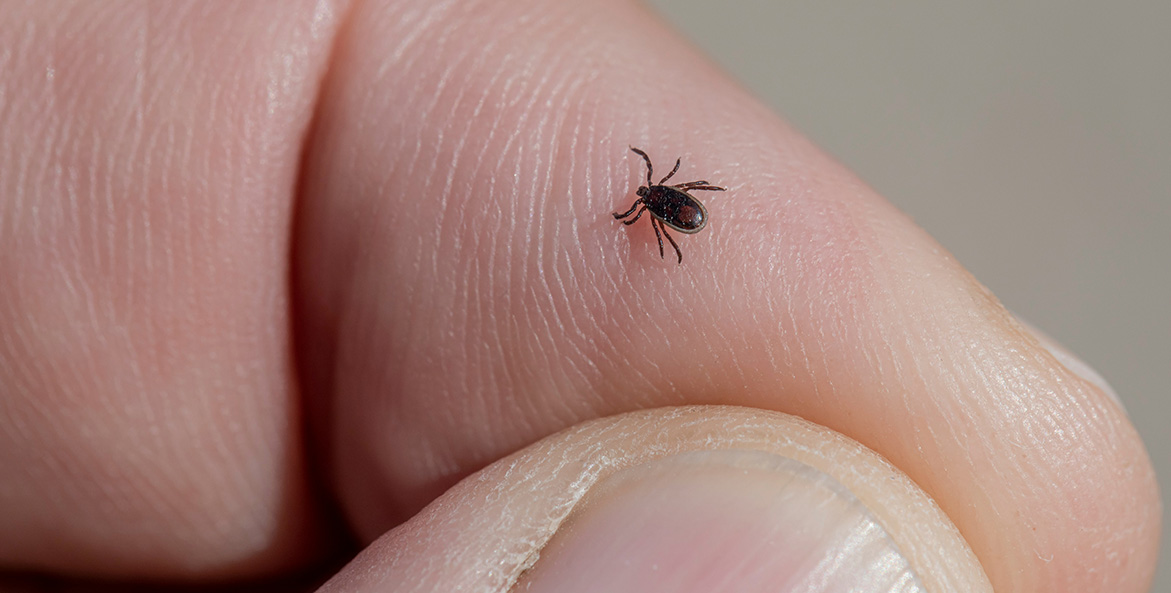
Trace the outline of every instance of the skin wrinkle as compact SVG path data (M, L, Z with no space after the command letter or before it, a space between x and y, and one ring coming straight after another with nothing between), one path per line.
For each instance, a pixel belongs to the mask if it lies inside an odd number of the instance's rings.
M949 383L953 388L952 393L962 393L962 380L955 379L950 369L963 368L964 361L953 361L940 365L941 375L950 379ZM977 438L967 449L963 457L955 459L952 465L964 463L975 468L976 463L970 452L982 452L986 450L986 446L978 446L985 441ZM935 429L939 427L963 426L964 418L956 418L951 422L935 425L928 431L927 436L931 439L936 439L940 435ZM916 479L927 488L936 485L938 481L946 479L946 475L935 476L927 474ZM927 389L927 370L923 368L919 359L914 359L916 364L916 377L922 377L922 388ZM973 535L987 529L995 529L990 526L977 525L966 530L966 537L972 542ZM978 497L992 503L992 499L982 494L983 484L977 484L975 490L967 494L968 498ZM919 332L908 332L906 337L911 338L915 335L929 335L930 328L925 327ZM909 443L921 452L926 444L917 439ZM934 356L944 357L946 348L933 349ZM954 440L961 436L949 430L949 434ZM940 410L946 412L949 408L945 406L938 406ZM979 405L973 405L974 410L984 409ZM926 443L940 442L935 440L927 440ZM927 357L922 360L929 360L934 357ZM1002 557L1008 557L1002 554L997 554ZM913 347L908 342L908 348ZM985 542L991 545L993 541Z
M402 40L398 45L390 49L389 55L377 72L377 82L383 81L392 66L404 63L403 57L412 49L423 35L432 33L437 29L443 29L432 24L447 20L447 13L453 10L452 6L469 6L468 2L458 2L458 0L448 0L446 1L427 3L428 10L414 9L415 4L407 4L405 10L398 11L393 15L385 15L395 17L384 21L381 27L394 33L387 38ZM425 52L409 52L410 59L417 58ZM398 24L399 27L387 27L386 24Z
M539 93L524 93L520 95L522 96L526 95L537 96L541 96L541 93L537 92ZM526 112L531 110L531 105L526 108ZM516 382L515 378L511 381L516 384ZM451 178L449 176L449 181L448 185L450 186L450 180ZM507 151L505 151L501 154L507 154ZM444 224L441 221L440 225ZM511 137L510 139L510 143L512 141ZM507 267L504 269L508 269Z
M1035 423L1022 411L1020 424L1021 432L1014 432L1010 426L1006 426L1005 435L1011 439L1017 436L1027 437L1026 443L1011 441L1017 444L1018 454L1007 456L999 461L999 470L1005 473L1014 473L1020 475L1035 475L1042 466L1027 463L1027 455L1035 449L1040 452L1056 444L1046 442L1050 440L1044 433L1031 428ZM1059 456L1050 456L1051 462L1056 462L1048 476L1038 476L1035 483L1060 483L1061 475L1078 475L1068 474L1063 470ZM1024 393L1027 386L1021 379L1004 378L1008 391L1014 393ZM1031 403L1032 408L1047 406L1049 400L1042 398ZM1061 517L1061 511L1054 509L1046 512L1057 513L1054 518ZM1076 510L1076 506L1066 504L1062 508ZM1031 393L1042 395L1034 388ZM1043 493L1047 497L1052 497L1052 493ZM999 364L997 368L1005 368ZM1034 496L1041 493L1033 493ZM1039 553L1033 552L1039 557Z
M452 163L448 171L442 196L449 197L457 172L465 168L460 165L463 152L467 146L466 142L474 122L479 121L490 93L486 91L480 94L472 111L471 117L467 119L462 133L456 135L457 139L453 154ZM490 40L484 44L484 51L477 53L472 67L474 71L482 71L484 63L495 49L495 41ZM458 94L446 119L452 123L459 120L455 115L465 100L465 95L472 85L460 85ZM487 148L485 143L472 160L471 167L472 171L471 178L476 178ZM494 71L487 83L487 88L491 89L496 83L509 69L501 68ZM453 237L455 241L454 250L458 252L461 248L462 233L456 233ZM498 116L488 134L489 139L495 134L499 120L499 111ZM480 252L478 240L473 236L472 252ZM493 261L487 267L490 273L498 267ZM464 225L462 215L456 228L462 229ZM493 195L491 185L485 195ZM472 258L472 264L477 265L479 260ZM517 77L512 77L506 79L509 83ZM448 208L442 208L441 212L446 214ZM456 213L461 215L465 212L461 209ZM438 145L442 146L442 134ZM450 73L454 67L444 73ZM494 185L494 175L491 183ZM446 83L445 79L441 85Z
M572 235L575 221L567 221L557 215L557 209L552 207L552 201L542 201L544 206L541 220L554 220L549 229L549 256L542 261L552 269L551 273L547 274L545 284L548 288L549 301L548 306L554 311L553 316L560 332L573 337L570 341L575 361L566 371L573 373L576 378L569 383L583 384L592 371L596 375L596 367L584 348L592 347L581 326L567 311L558 307L559 302L568 303L570 295L577 295L580 300L586 300L583 291L572 288L578 277L574 275L571 268L567 268L565 274L557 264L564 261L557 246L567 242L558 240L567 222ZM566 154L578 154L578 144L580 129L580 111L572 111L572 124L570 112L563 107L554 111L558 114L554 137L564 138L563 143L568 143ZM555 177L551 174L546 181L544 195L554 194ZM577 169L575 160L569 158L568 179L573 179ZM550 159L550 171L558 161L556 153ZM586 323L593 323L592 314L587 316ZM567 181L565 194L572 194ZM566 96L575 96L577 92L567 92ZM570 241L569 245L580 245ZM566 252L565 257L573 257Z
M506 286L511 283L513 269L507 262L507 252L503 261L498 260L495 246L490 244L489 248L482 248L477 239L476 252L489 254L487 262L475 257L469 262L477 268L485 271L483 277L485 284L476 286L475 290L485 287L485 299L477 301L476 318L480 335L486 336L500 352L505 350L505 333L490 331L492 319L490 312L497 303L507 310L513 310L511 291L493 290L495 286L502 284ZM489 104L491 92L484 92L477 101L477 113L481 112L484 106L489 105L488 112L493 114L487 133L487 138L474 160L471 173L473 179L480 177L480 171L488 161L487 156L500 130L504 115L511 106L501 109ZM502 96L520 98L524 93L514 93L509 89L520 80L515 76L492 76L489 89L498 84L503 84ZM484 189L485 195L495 195L497 191L497 182L499 167L498 161L495 167L487 169L489 182ZM492 378L510 373L513 369L503 365L499 368L485 363L486 373ZM491 406L492 398L484 398L482 391L469 387L468 391L476 394L477 399L487 406ZM490 414L500 414L502 408L498 407L489 411ZM468 351L474 350L474 340L469 340ZM459 465L454 454L448 451L448 455L453 458L453 464ZM509 402L500 401L500 406L506 406ZM485 58L490 54L484 51ZM489 383L481 382L476 386ZM502 73L508 70L500 69Z
M570 292L565 290L556 268L556 262L560 261L557 237L557 232L563 222L549 200L538 200L542 207L542 214L534 220L549 221L548 226L539 226L534 242L537 247L534 257L536 263L532 265L537 271L540 284L544 289L535 293L539 300L541 294L548 295L544 303L539 304L535 309L551 311L543 318L548 343L555 344L558 334L582 335L579 328L573 327L575 331L565 332L565 320L573 321L567 310L559 313L557 303L581 300L579 291ZM566 90L561 90L570 79L562 77L560 82L548 93L553 97L564 97L561 105L552 107L551 111L557 114L555 124L538 123L538 129L551 128L553 138L567 138L565 134L560 132L565 126L566 114L571 110L566 106L582 85L581 81L572 81ZM591 357L582 348L581 340L569 339L568 343L571 351L567 357L573 361L567 365L566 371L577 375L579 380L576 384L585 384L588 376L582 373L583 362ZM547 175L544 182L544 189L538 193L534 191L534 196L551 195L552 175ZM554 170L552 164L557 161L559 143L553 142L554 151L550 156L548 171ZM568 391L575 382L571 380L567 382L564 390ZM529 380L534 388L542 389L538 382ZM548 257L544 257L546 244L550 245ZM552 277L546 270L547 266L553 268ZM570 137L571 147L575 140ZM546 352L553 351L549 347Z
M425 105L418 121L433 121L432 112L435 108L445 102L445 94L454 74L459 68L460 63L469 57L466 53L460 54L451 52L448 47L455 29L448 30L441 27L436 38L431 41L433 51L451 56L451 61L441 70L432 93L421 93L434 99ZM451 228L444 224L449 210L448 203L452 177L459 168L459 153L452 155L451 161L445 164L445 186L441 192L428 192L428 195L439 195L441 217L436 228ZM436 170L440 167L439 158L449 126L454 125L457 119L452 112L448 117L440 120L441 124L436 131L435 153L427 164L427 171L421 176L428 180L436 178ZM422 134L415 134L417 150L411 154L411 160L406 169L409 173L413 173L418 165L418 159L425 151L418 149L427 145ZM459 106L459 97L466 91L462 87L455 90L456 99L451 102L453 112ZM438 276L439 265L435 255L439 250L434 250L432 260L432 271ZM459 236L452 236L453 240L458 244ZM417 52L421 56L429 52Z

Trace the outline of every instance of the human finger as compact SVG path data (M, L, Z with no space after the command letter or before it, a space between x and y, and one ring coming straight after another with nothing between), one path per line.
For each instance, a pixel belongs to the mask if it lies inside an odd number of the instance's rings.
M293 568L322 553L322 521L311 495L302 448L291 347L288 281L289 226L301 147L338 20L341 3L313 0L292 2L4 2L0 14L0 247L0 565L9 570L138 579L223 579Z
M404 1L363 3L342 38L306 160L306 181L297 230L299 337L320 440L330 444L336 489L354 526L370 540L407 518L471 471L564 427L621 411L689 403L733 404L792 413L852 437L893 462L932 496L962 531L999 591L1139 591L1151 579L1160 518L1155 482L1142 445L1120 407L1097 387L1061 364L944 250L901 214L727 80L639 5L620 0L588 4L534 0L440 4ZM729 189L703 198L712 220L701 233L678 238L686 257L681 265L660 258L651 225L622 226L610 214L629 208L647 171L630 147L643 147L662 170L681 154L680 180L705 179Z
M972 553L946 516L903 474L868 449L826 429L783 414L743 408L696 406L649 410L588 422L543 440L467 478L415 516L377 540L323 588L324 593L354 593L364 591L592 591L727 592L747 593L814 588L819 591L938 591L991 592L990 584Z

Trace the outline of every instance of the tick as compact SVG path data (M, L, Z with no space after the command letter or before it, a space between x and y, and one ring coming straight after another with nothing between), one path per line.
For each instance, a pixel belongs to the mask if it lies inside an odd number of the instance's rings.
M627 226L637 221L645 211L650 213L651 225L656 234L661 258L665 258L662 236L666 236L678 255L678 264L682 263L682 253L674 240L667 232L667 227L685 234L693 234L703 229L708 221L708 214L703 204L688 192L696 190L715 191L726 191L726 188L713 185L705 180L695 181L674 185L663 185L680 169L681 157L676 163L672 171L657 184L652 183L653 166L649 157L644 151L631 147L632 151L643 158L647 168L647 186L640 186L636 192L639 197L627 212L620 214L616 212L611 214L618 220L625 219L637 210L633 217L622 221Z

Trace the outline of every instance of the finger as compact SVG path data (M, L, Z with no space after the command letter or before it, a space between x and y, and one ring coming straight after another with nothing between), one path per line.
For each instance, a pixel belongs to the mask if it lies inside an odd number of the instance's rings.
M302 456L289 343L286 265L290 211L300 146L338 15L336 2L299 1L287 3L219 2L4 2L0 18L0 185L0 514L0 567L84 575L203 578L262 573L299 565L318 551Z
M467 473L567 425L620 411L685 403L728 403L790 412L850 436L894 462L939 502L970 543L999 591L1140 591L1151 576L1160 518L1155 483L1142 445L1120 409L1094 385L1068 370L1012 319L992 296L922 231L736 88L638 6L619 0L579 5L536 0L448 4L362 3L338 49L307 160L306 187L297 230L298 300L309 393L330 414L318 416L321 440L332 443L338 491L356 527L371 538L406 518ZM609 215L628 208L646 171L628 146L643 147L660 164L683 155L682 173L729 188L704 197L712 220L703 232L682 238L683 266L659 260L650 221L624 228Z
M644 411L587 423L535 444L462 482L424 510L374 543L322 589L327 593L442 591L659 591L670 593L697 591L775 592L782 584L818 583L819 591L992 591L976 559L942 512L903 474L869 450L824 428L781 414L731 407L693 407Z

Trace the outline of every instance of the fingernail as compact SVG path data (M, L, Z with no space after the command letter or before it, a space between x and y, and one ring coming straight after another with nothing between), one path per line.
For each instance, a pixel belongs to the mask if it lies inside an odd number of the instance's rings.
M1090 366L1059 343L1030 323L1016 315L1018 322L1033 334L1041 345L1053 355L1055 359L1070 371L1096 386L1114 400L1125 413L1126 409L1119 396L1101 375Z
M664 458L619 472L596 485L554 536L516 590L532 593L671 593L894 592L924 591L922 584L894 542L868 509L846 488L830 476L797 461L758 451L727 450L694 452Z

